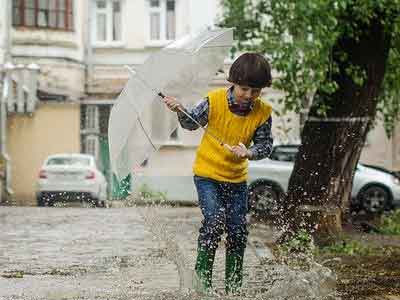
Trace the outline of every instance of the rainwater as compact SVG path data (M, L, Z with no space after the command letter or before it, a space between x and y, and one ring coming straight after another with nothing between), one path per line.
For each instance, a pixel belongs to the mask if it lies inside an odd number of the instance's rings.
M251 226L244 267L244 283L243 290L239 296L224 295L223 281L224 267L223 247L224 241L222 241L216 255L214 277L213 281L215 292L211 295L199 295L192 289L199 282L193 270L194 266L195 256L189 258L176 239L179 232L168 230L166 223L161 221L156 208L163 205L153 203L149 206L141 205L136 206L146 226L161 246L163 255L176 266L179 277L179 291L174 293L166 292L161 295L154 295L150 298L144 298L139 300L150 299L159 300L166 299L180 299L184 300L211 299L231 300L235 299L286 300L334 300L341 299L335 293L336 275L328 268L315 262L312 255L308 254L295 258L303 262L302 267L294 266L276 260L270 249L265 246L253 235ZM133 194L126 200L132 204L139 202L147 201L143 197ZM195 241L192 251L198 246ZM197 236L197 231L193 231L194 236ZM306 261L306 268L303 266ZM196 223L195 227L200 226Z
M232 297L225 297L223 292L224 280L224 245L222 241L216 256L214 285L216 289L216 295L212 297L198 296L191 288L196 249L196 242L201 216L196 208L133 205L133 207L104 209L80 207L0 207L0 300L81 300L85 299L134 300L171 300L176 299L189 300L212 299L336 299L324 296L331 292L334 284L333 274L327 269L316 264L305 270L283 264L273 258L268 248L264 247L265 233L271 234L270 228L257 226L250 229L250 236L245 258L243 295Z

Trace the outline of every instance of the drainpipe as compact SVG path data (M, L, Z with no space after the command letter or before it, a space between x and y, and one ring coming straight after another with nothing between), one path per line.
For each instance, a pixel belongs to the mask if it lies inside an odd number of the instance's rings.
M93 56L92 35L92 31L94 28L93 17L92 13L95 9L94 5L94 1L87 1L86 10L86 30L84 34L84 45L85 49L84 61L86 67L85 70L85 92L87 95L92 84L93 78L94 69L93 62ZM108 188L107 195L108 199L111 199L112 193L112 185L113 179L111 170L108 170L107 180L108 182Z
M4 39L3 43L4 47L4 66L3 85L3 89L1 97L0 108L0 116L1 118L0 122L1 138L1 154L5 161L5 182L6 192L10 195L14 194L11 188L11 161L10 157L7 152L7 102L12 94L12 88L11 73L14 68L11 62L12 58L11 51L11 30L12 22L11 24L12 7L11 5L12 1L4 1L4 11L3 15L4 25Z
M29 71L29 75L28 92L29 90L28 100L26 108L26 112L32 114L34 111L37 105L37 95L38 77L38 73L39 75L40 67L36 64L32 63L27 66L27 68Z
M88 92L88 86L90 86L92 80L93 70L93 65L92 60L93 52L91 35L93 23L92 25L92 1L87 1L86 12L87 10L86 21L86 30L84 38L84 48L85 46L84 53L85 53L84 58L84 62L86 66L86 88L85 86L86 91L84 92Z
M4 63L9 62L11 62L11 30L12 24L11 19L12 11L11 2L13 1L4 1L4 5L5 7L3 15L4 25L4 38L3 42L4 48Z
M11 77L10 73L10 69L5 69L5 74L3 78L3 88L1 100L0 110L1 118L0 116L1 122L0 126L1 130L1 154L5 161L5 183L6 191L8 195L12 195L13 193L11 186L11 160L8 154L7 149L7 102L9 95L10 97L11 82L13 82L8 79Z

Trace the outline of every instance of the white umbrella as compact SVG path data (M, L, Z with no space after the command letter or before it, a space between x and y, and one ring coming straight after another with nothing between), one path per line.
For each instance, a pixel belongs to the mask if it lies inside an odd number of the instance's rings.
M224 58L226 58L233 43L233 29L224 29L206 30L200 33L186 36L174 42L152 55L132 73L125 87L119 96L111 111L108 130L111 167L118 179L122 179L129 175L156 151L165 141L158 139L159 135L151 124L152 109L165 110L166 114L170 112L160 100L163 95L172 95L176 97L184 104L195 97L202 97L208 89L208 85L212 78L223 65ZM169 128L171 132L179 125L176 121L174 125Z

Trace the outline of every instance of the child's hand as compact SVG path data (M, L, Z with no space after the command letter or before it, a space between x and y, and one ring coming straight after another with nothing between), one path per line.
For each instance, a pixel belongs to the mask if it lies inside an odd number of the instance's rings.
M242 158L250 158L251 156L251 151L249 151L243 143L238 143L240 144L231 147L231 152L237 156L237 157Z
M176 112L180 111L184 109L183 105L177 101L177 99L173 97L165 96L163 99L164 102L170 110Z

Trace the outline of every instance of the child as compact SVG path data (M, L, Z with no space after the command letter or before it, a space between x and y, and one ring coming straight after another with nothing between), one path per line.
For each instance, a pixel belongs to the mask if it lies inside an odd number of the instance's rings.
M227 232L226 247L225 286L226 294L238 292L242 284L242 276L243 258L248 236L246 220L246 214L248 210L247 187L248 159L253 160L263 159L271 154L273 140L271 134L271 106L261 101L259 97L263 88L270 86L272 81L270 66L266 59L260 54L254 53L245 53L235 60L230 69L228 81L232 83L232 87L219 89L209 92L204 100L187 113L202 126L207 125L206 132L203 136L197 152L193 168L194 174L194 181L198 195L199 204L204 218L199 232L197 257L195 270L204 291L209 292L212 286L212 272L215 253L223 232ZM182 127L189 130L195 130L200 126L194 122L181 111L186 109L174 98L166 96L164 101L170 110L177 112L179 121ZM222 147L216 137L231 147Z

